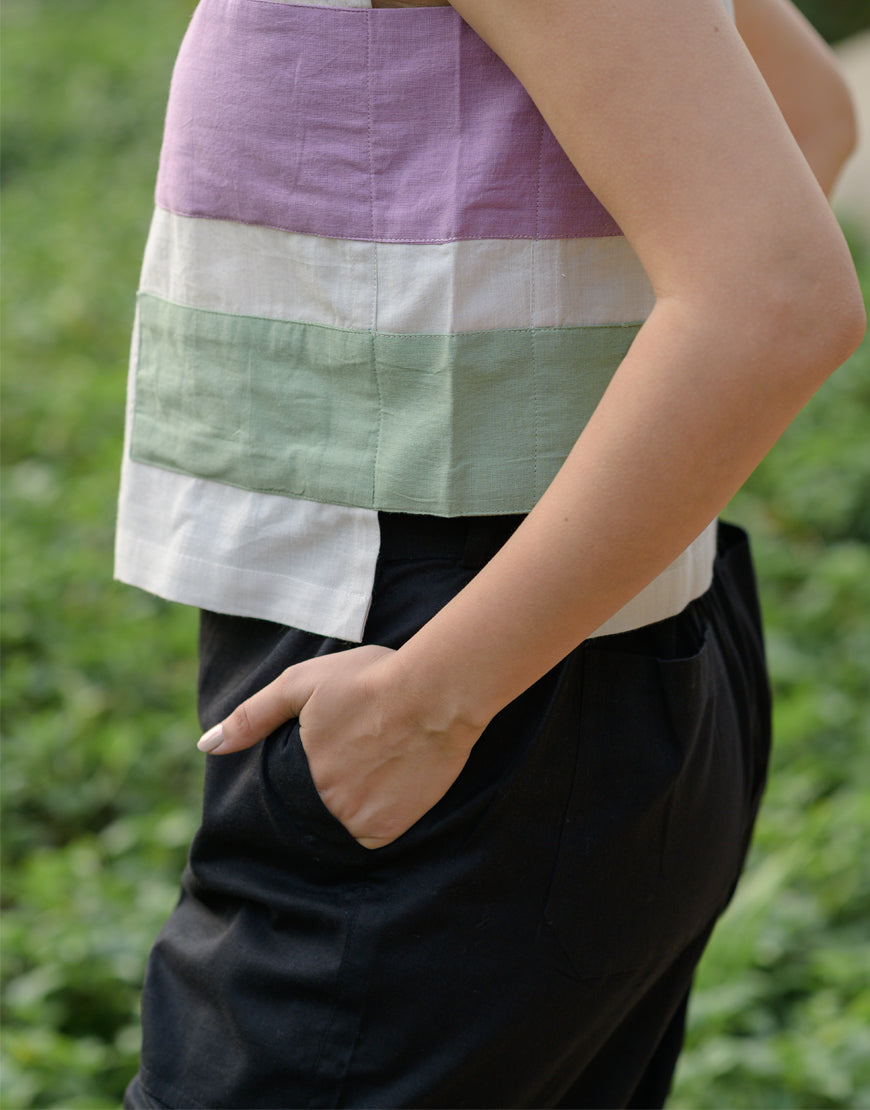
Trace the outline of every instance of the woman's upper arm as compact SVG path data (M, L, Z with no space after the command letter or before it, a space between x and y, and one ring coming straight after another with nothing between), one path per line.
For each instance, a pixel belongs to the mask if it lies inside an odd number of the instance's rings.
M843 164L853 149L857 138L855 115L850 92L832 51L790 0L734 0L737 28L773 94L786 121L826 192L830 191Z
M757 286L771 275L786 279L785 296L822 281L835 302L840 289L846 302L855 297L850 259L823 197L768 88L720 0L488 0L453 0L454 7L516 73L579 172L622 227L648 272L658 296L715 297L722 311L751 309Z

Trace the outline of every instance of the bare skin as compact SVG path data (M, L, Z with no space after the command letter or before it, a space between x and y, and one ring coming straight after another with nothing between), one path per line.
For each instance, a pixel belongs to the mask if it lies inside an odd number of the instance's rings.
M623 228L652 281L657 303L552 485L508 543L473 581L398 651L367 646L297 665L247 701L199 743L219 755L251 746L295 716L314 780L326 805L361 844L374 849L397 838L445 793L491 717L572 650L667 566L723 507L816 389L859 344L866 322L851 258L821 189L835 178L849 143L833 148L815 142L792 99L818 95L806 71L801 83L771 77L773 95L718 0L583 0L453 0L455 8L517 74L577 169ZM792 10L780 0L740 0L740 9L758 17L745 40L761 60L780 31L793 63L808 65L805 31L782 29ZM810 69L819 84L837 86L829 56L812 45ZM792 112L790 130L773 96Z
M826 43L789 0L734 0L737 28L773 95L792 133L826 194L830 195L840 171L854 148L857 138L854 110L849 90Z

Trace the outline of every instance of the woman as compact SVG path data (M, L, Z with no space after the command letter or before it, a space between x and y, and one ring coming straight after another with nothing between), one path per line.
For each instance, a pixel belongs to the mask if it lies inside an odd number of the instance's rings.
M203 0L176 66L139 310L118 550L120 577L202 609L200 705L208 763L204 811L176 910L153 949L145 987L143 1068L128 1090L127 1106L650 1106L663 1104L678 1052L692 971L739 874L764 780L769 711L757 608L744 538L714 518L808 398L860 341L864 316L849 255L824 199L851 144L849 102L821 43L784 0L741 0L736 18L793 133L719 1L458 0L449 8L377 12L366 2L314 6L270 0Z

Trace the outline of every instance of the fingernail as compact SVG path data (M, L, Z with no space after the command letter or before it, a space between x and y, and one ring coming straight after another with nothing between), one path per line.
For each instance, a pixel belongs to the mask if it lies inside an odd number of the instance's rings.
M198 749L203 752L208 753L215 751L223 742L224 738L222 724L218 724L210 729L201 737L197 743Z

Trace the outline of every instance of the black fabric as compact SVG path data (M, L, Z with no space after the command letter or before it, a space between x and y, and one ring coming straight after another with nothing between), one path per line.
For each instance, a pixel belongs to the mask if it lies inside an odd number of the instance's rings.
M678 616L632 632L589 640L493 720L449 793L397 842L372 852L361 847L324 807L311 780L295 721L247 752L208 759L202 824L193 842L180 901L150 955L143 1001L144 1046L140 1076L128 1090L126 1106L179 1108L656 1106L663 1103L682 1041L685 1007L693 972L713 923L730 898L744 858L764 779L769 742L769 706L757 603L746 538L738 530L722 524L714 585ZM509 535L515 519L445 523L441 541L395 518L386 523L366 641L397 648L456 593ZM292 663L349 645L266 622L202 614L200 708L204 729Z

